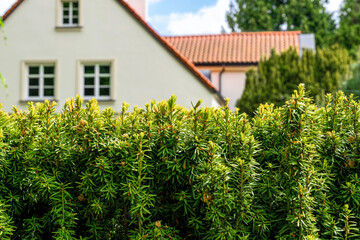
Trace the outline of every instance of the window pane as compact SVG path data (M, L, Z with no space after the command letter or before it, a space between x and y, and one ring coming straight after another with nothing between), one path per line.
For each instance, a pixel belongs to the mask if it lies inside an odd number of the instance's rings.
M47 86L53 86L54 84L54 78L45 78L44 81L44 85Z
M78 2L73 2L73 8L78 8L79 5Z
M69 24L69 19L68 18L64 18L63 21L64 24Z
M100 85L110 85L110 78L108 77L100 77Z
M73 24L78 24L78 19L77 18L73 18Z
M68 2L63 2L63 8L69 8L70 3Z
M92 77L86 77L85 80L85 85L94 85L94 78Z
M78 17L78 10L73 10L73 15L74 17Z
M37 78L29 78L29 85L32 86L38 86L39 84L39 79Z
M48 89L44 89L44 96L54 96L54 89L50 88Z
M45 66L44 69L44 73L47 74L54 74L54 66Z
M100 96L110 96L110 89L108 88L100 88Z
M39 89L29 89L29 95L30 97L34 97L39 96Z
M69 10L64 10L63 12L63 16L66 17L70 16L69 15Z
M29 74L39 74L39 67L37 66L32 66L34 67L29 67Z
M85 96L94 96L94 88L85 88L84 93Z
M87 74L94 74L95 72L95 67L93 66L84 66L84 73Z
M110 66L108 65L104 65L100 66L100 73L110 73Z

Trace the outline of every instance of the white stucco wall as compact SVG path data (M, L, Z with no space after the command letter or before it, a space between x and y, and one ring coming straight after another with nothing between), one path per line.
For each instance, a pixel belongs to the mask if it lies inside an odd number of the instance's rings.
M213 84L217 89L218 91L220 86L219 80L220 74L220 72L219 71L212 71L211 74L211 81Z
M221 87L221 94L223 97L227 97L230 99L229 106L231 109L235 109L236 104L237 100L241 97L243 93L245 88L246 74L245 72L225 72L222 74Z
M111 106L116 110L120 109L123 101L136 105L143 106L152 99L158 100L167 99L173 94L177 95L179 104L188 107L199 99L203 100L203 106L211 106L215 103L214 96L194 75L173 56L150 34L115 0L83 0L82 12L83 28L79 31L68 31L56 30L56 0L26 0L5 20L5 33L8 41L0 41L0 71L6 79L8 86L8 97L0 86L0 100L6 111L10 111L14 104L25 110L26 104L21 102L21 90L23 86L21 72L22 62L28 60L38 60L43 61L56 60L58 72L56 98L62 107L66 99L83 92L78 86L77 60L114 60L116 73L114 101L99 103L103 107Z
M240 99L245 89L246 79L246 71L248 71L251 66L198 66L199 69L203 70L207 69L211 71L211 81L217 90L221 92L222 97L228 98L230 99L229 106L233 111L235 109L237 100Z

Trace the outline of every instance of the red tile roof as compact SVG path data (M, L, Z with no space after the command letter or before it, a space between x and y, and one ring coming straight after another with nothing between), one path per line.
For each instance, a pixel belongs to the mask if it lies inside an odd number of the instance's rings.
M136 13L136 12L129 4L122 0L117 0L118 3L125 7L137 21L158 41L173 55L181 62L183 63L188 70L204 84L207 88L213 92L218 93L219 100L222 104L223 101L220 96L215 87L204 75L199 72L192 62L185 57L175 48L170 44L154 30L151 26L147 24L143 18ZM14 3L10 9L2 16L4 22L13 12L24 0L19 0Z
M268 56L273 48L278 52L286 50L290 47L295 47L299 52L299 37L300 31L276 31L272 32L249 32L225 34L213 35L176 36L164 37L169 42L186 57L196 64L251 64L258 63L262 56Z

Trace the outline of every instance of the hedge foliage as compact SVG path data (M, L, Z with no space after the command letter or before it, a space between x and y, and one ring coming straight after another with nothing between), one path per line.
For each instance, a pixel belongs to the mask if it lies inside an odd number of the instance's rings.
M92 100L83 108L83 101L79 97L67 101L61 113L55 113L55 103L29 104L27 111L23 112L15 108L12 114L0 113L0 239L342 239L359 238L360 202L359 155L360 104L340 92L336 96L326 95L326 106L320 109L314 105L301 85L281 109L267 104L260 106L255 117L251 119L228 108L200 108L200 101L190 110L177 106L173 96L167 101L149 103L144 110L137 107L129 111L129 105L124 104L118 116L112 109L99 110L96 100Z

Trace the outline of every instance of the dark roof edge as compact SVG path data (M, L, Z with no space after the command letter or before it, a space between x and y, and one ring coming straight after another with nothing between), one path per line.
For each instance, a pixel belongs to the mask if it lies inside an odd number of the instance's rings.
M291 30L287 31L251 31L237 32L225 33L215 34L217 33L209 34L199 34L179 35L170 35L164 36L162 37L169 38L182 38L201 37L211 37L224 36L243 35L252 35L256 34L267 35L271 35L275 34L280 35L297 35L302 34L302 31L300 30Z
M194 62L195 66L227 66L258 66L258 63L260 62L243 62L239 63L227 62L211 62L209 63L205 62L197 63L199 62Z
M5 21L12 13L24 0L19 0L13 4L10 8L11 9L8 9L2 17L2 20Z

